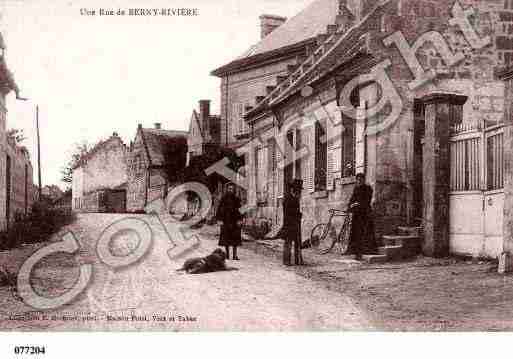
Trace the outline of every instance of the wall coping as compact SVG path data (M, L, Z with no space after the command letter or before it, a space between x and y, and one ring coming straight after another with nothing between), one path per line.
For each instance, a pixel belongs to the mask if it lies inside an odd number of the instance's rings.
M468 98L467 96L457 94L447 93L431 93L419 99L422 105L435 104L448 103L454 105L463 105L467 102Z

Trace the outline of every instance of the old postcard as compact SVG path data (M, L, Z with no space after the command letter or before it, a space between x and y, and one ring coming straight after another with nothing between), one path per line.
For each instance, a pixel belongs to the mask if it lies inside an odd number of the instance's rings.
M513 72L513 0L288 0L284 1L64 0L4 0L0 1L0 332L376 332L512 331L513 325L513 179L512 132ZM44 354L45 347L20 345L12 349L17 356Z

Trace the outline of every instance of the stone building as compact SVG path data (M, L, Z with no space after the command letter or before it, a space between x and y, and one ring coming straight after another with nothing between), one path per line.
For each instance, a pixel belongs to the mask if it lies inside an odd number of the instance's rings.
M0 231L5 229L15 220L17 216L22 216L28 214L31 210L34 199L33 170L29 154L26 148L21 146L17 145L15 139L7 137L7 119L6 96L13 91L18 95L18 88L5 62L5 46L0 33Z
M104 141L100 142L84 156L82 157L73 170L72 189L72 209L76 212L111 212L122 213L126 211L126 188L128 179L127 170L127 165L128 149L116 132L111 137Z
M287 76L290 70L300 64L310 51L314 48L317 41L317 36L325 33L328 26L336 24L346 24L352 15L348 8L352 6L352 0L347 4L338 0L317 0L290 20L276 15L264 15L260 16L261 39L257 44L252 46L238 58L214 70L211 74L221 79L221 111L220 116L221 120L220 133L221 144L235 147L250 135L250 128L242 117L248 107L252 107L275 88L282 79Z
M226 103L241 93L255 101L244 108L245 131L251 134L251 141L244 149L247 155L250 204L258 209L257 216L264 215L276 222L281 222L281 203L286 183L293 178L302 178L306 184L301 198L304 216L303 235L306 240L315 224L326 222L329 208L345 209L353 189L356 173L365 173L374 190L373 205L377 236L395 233L398 227L422 225L424 230L423 249L426 255L441 256L450 253L497 258L504 250L504 183L508 183L505 170L504 105L504 82L495 73L512 59L513 2L509 1L464 1L430 0L349 1L339 0L337 8L342 11L326 25L290 63L251 85L231 72L254 60L237 60L220 72L229 74L221 80ZM221 111L231 124L236 122L226 104ZM314 16L305 15L304 27L314 28ZM312 7L331 3L327 0L314 2ZM268 38L292 22L294 18L273 32ZM284 48L274 51L278 61ZM262 58L273 56L264 52Z
M178 180L176 176L186 166L187 154L187 145L188 133L184 131L163 130L160 123L156 123L154 128L144 128L139 124L135 139L131 145L128 158L127 212L143 212L146 205L159 198L166 198L168 191Z

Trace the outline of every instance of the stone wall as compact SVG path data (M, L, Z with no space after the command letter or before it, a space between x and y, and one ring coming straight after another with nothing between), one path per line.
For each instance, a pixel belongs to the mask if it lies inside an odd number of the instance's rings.
M7 224L6 217L6 178L5 174L6 172L6 153L7 149L6 132L6 116L7 110L5 106L5 97L2 93L0 96L0 231L5 229Z
M149 166L149 161L142 137L141 131L139 131L134 141L134 144L129 156L128 184L127 191L127 212L135 212L144 210L146 204L147 194L147 183L148 179L147 170Z
M29 155L25 148L18 146L14 143L8 143L6 136L6 118L7 110L5 107L5 98L2 94L0 102L0 230L6 230L9 221L10 224L17 216L22 216L30 213L34 202L34 197L33 170ZM10 191L9 195L10 209L7 214L7 180L6 176L7 170L7 157L10 157Z
M377 57L388 58L392 62L387 72L401 96L403 107L401 114L392 125L375 135L366 137L366 170L369 182L375 190L373 201L377 235L394 232L398 225L413 224L414 195L414 187L422 184L415 183L414 174L415 159L414 152L414 107L417 100L430 93L445 92L463 95L469 98L463 108L463 122L469 124L483 123L490 125L502 122L504 107L504 84L494 76L494 71L506 62L510 50L504 38L504 32L513 33L513 18L508 15L513 4L508 1L460 1L464 9L471 5L477 10L473 22L480 37L491 35L491 45L479 50L471 49L459 28L449 25L451 11L454 1L396 1L374 16L365 26L371 35L370 46ZM383 44L383 40L398 30L402 32L410 45L428 31L439 31L452 51L461 51L466 57L455 66L448 66L432 45L428 43L421 47L417 54L420 62L425 70L434 69L438 75L434 80L418 88L410 89L409 84L415 77L395 45L388 47ZM302 199L302 206L307 220L303 227L303 235L307 237L313 225L325 221L328 208L345 208L354 185L350 179L335 179L335 188L324 193L309 193L305 190ZM299 98L289 100L280 111L285 122L289 121L298 111L308 109L310 99ZM280 216L281 208L274 209L272 202L256 211L258 216L265 215L274 219ZM379 92L372 89L361 94L370 108L379 97ZM313 97L329 92L317 89ZM385 109L376 118L387 116L389 110ZM329 103L325 96L322 102ZM362 74L368 70L362 69Z

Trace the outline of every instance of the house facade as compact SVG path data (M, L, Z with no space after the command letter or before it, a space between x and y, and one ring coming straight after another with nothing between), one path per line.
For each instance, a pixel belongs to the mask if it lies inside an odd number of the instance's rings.
M76 212L117 212L122 213L126 211L126 187L128 179L127 165L128 149L117 133L113 133L113 135L106 140L99 143L81 159L73 170L72 183L72 210Z
M194 109L190 119L189 130L187 140L188 153L187 154L187 165L189 164L191 159L198 156L201 156L208 152L220 147L221 143L221 117L210 114L210 100L199 100L199 113Z
M221 144L235 147L250 137L250 128L243 117L246 110L253 107L264 97L275 89L279 82L301 63L315 47L317 36L324 34L329 26L333 27L335 23L346 27L353 19L350 9L355 1L327 0L316 0L309 6L291 19L273 15L260 15L261 40L238 58L213 71L212 75L219 77L221 81L220 91L221 111L220 116L221 120L220 133Z
M185 167L187 159L187 147L188 133L184 131L175 131L162 129L161 123L157 123L154 128L144 128L139 124L136 136L130 147L128 158L127 212L143 212L148 204L158 199L167 197L168 190L178 181L176 174Z
M394 233L399 226L424 226L423 252L428 255L442 256L450 253L495 258L506 252L509 239L506 184L511 181L508 177L505 125L505 82L496 72L511 62L511 23L513 6L512 2L430 1L409 1L392 0L383 2L358 1L341 3L352 10L348 22L329 26L326 32L317 36L315 46L299 64L283 76L276 77L276 87L260 93L254 106L247 107L244 115L252 140L244 150L248 158L250 206L257 208L256 216L264 216L276 223L281 223L281 204L286 184L293 178L304 179L305 186L302 194L303 238L308 238L314 225L327 222L329 208L346 209L355 184L355 174L364 173L374 190L373 207L377 236Z
M19 146L14 139L8 137L7 128L7 119L6 96L12 92L18 93L18 88L5 62L5 46L0 33L0 142L0 231L7 229L9 225L19 216L27 215L31 210L34 199L33 169L28 151L25 147Z

